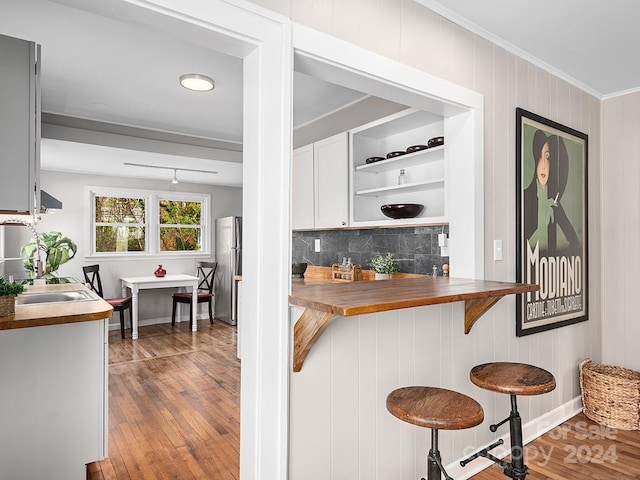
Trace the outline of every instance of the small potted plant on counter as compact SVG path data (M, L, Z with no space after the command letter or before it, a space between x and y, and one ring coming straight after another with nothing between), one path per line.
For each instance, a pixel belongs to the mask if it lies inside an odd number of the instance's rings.
M379 253L370 260L369 264L371 268L375 273L375 279L378 280L385 279L389 279L392 273L398 272L398 263L393 254L391 253L381 254Z
M4 277L0 277L0 317L11 315L15 313L15 297L24 292L25 288L24 289L25 282L7 281Z

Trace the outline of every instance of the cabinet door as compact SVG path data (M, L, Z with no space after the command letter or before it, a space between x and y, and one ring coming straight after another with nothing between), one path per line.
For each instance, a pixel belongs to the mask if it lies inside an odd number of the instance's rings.
M35 192L38 174L37 155L37 131L39 106L37 100L36 58L37 54L35 43L0 35L0 106L0 169L3 173L0 177L0 212L31 213L35 206Z
M293 155L292 180L292 229L314 229L314 206L314 151L313 144L295 149Z
M336 228L348 226L348 154L347 133L345 132L315 143L314 148L316 202L315 207L315 228Z

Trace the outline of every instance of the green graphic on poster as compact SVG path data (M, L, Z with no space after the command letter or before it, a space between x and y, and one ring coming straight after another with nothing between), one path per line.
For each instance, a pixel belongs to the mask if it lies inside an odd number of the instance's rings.
M587 319L586 286L586 244L587 136L581 133L521 109L517 109L517 162L518 179L517 198L518 250L517 275L520 282L538 284L541 290L526 295L518 301L518 315L517 332L519 336L546 330L582 321Z

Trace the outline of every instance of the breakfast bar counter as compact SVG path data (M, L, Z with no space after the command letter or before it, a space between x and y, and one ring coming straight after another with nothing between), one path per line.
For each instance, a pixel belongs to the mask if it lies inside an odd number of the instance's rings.
M476 321L499 300L506 295L525 293L539 290L539 285L445 277L422 276L415 278L402 278L378 281L366 281L343 283L315 283L293 282L289 303L306 309L294 326L294 347L293 370L299 372L309 351L334 318L338 316L347 317L386 311L461 301L465 302L464 331L468 334Z

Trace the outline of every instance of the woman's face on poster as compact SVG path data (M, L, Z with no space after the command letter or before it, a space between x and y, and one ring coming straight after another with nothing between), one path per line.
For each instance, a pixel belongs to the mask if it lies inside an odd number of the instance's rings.
M537 162L536 173L538 181L542 187L546 188L549 176L550 163L549 158L549 144L545 143L542 148L541 152L540 157Z

